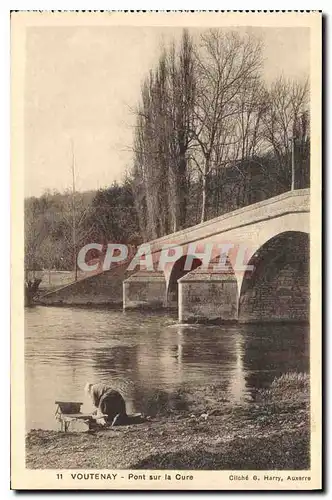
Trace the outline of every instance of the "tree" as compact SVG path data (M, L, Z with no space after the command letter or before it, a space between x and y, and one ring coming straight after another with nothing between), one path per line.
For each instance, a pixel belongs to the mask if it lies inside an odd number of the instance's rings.
M295 179L295 189L305 188L310 186L310 121L309 110L304 110L295 123L293 134L295 138L295 161L298 166L298 174Z
M25 211L24 225L25 235L25 273L32 271L33 277L35 279L35 272L42 268L43 261L40 248L50 229L50 222L48 218L46 218L44 212L48 204L48 200L46 196L39 198L34 197L26 201L25 202Z
M90 211L89 206L86 205L84 198L81 193L73 191L68 193L64 199L60 211L60 223L58 227L58 232L60 229L60 236L64 244L64 251L66 254L66 261L72 263L71 268L74 268L74 277L76 282L78 276L77 257L79 249L87 243L93 227L85 223Z
M291 180L291 168L292 138L297 136L299 132L299 127L302 122L306 135L307 131L309 118L308 110L309 90L308 79L302 82L288 80L281 76L274 81L268 91L266 100L267 104L263 118L264 132L264 138L268 146L272 149L274 154L277 159L279 167L278 181L286 190L290 188Z
M177 56L174 45L171 48L168 59L169 60L170 82L170 108L169 112L170 118L167 123L171 125L168 135L170 141L171 159L170 163L172 180L173 204L173 232L185 227L187 211L189 187L189 171L190 150L193 140L192 135L192 131L194 124L194 111L196 92L194 49L192 40L187 30L184 30L179 51Z
M94 242L98 242L105 245L109 243L126 243L135 245L140 242L139 230L137 214L135 209L133 193L131 187L130 180L126 179L122 185L115 182L108 189L101 189L97 191L93 200L86 222L87 231L90 227L90 239Z
M185 29L178 51L173 44L168 50L164 49L161 54L157 65L149 74L142 86L140 102L136 111L136 123L134 139L134 164L132 174L135 203L140 213L139 219L141 230L146 239L152 239L185 227L189 187L189 154L190 144L192 140L191 131L193 120L194 98L194 65L192 40Z
M65 270L73 269L73 248L72 229L73 225L72 196L72 192L61 193L47 193L39 198L29 198L25 200L25 266L27 270L33 270L50 269L54 268ZM90 212L90 205L93 195L90 191L85 193L76 193L77 242L81 246L88 242L93 227L86 224L87 216Z
M201 35L200 47L196 52L196 59L197 77L195 107L195 128L191 131L196 143L196 148L192 156L200 174L202 186L202 199L201 222L206 221L208 200L208 181L213 169L223 168L236 159L236 153L239 146L238 126L236 118L241 110L241 103L245 102L239 98L245 96L246 88L252 88L259 78L259 73L262 63L262 48L260 40L248 35L242 36L234 32L224 32L218 29L213 29Z

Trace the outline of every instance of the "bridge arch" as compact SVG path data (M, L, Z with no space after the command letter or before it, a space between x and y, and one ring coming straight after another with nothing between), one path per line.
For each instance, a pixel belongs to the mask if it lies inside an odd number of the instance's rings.
M271 238L262 245L251 257L248 264L254 266L254 270L245 272L241 283L239 296L238 317L240 321L247 321L290 320L297 321L301 320L308 321L309 317L309 237L308 233L301 231L285 231Z
M290 213L277 217L265 217L265 219L257 222L252 231L232 231L233 242L238 245L242 245L246 248L244 264L250 265L250 261L259 250L263 246L273 239L284 233L291 233L296 232L310 234L310 218L308 212L305 211L297 213ZM236 260L236 252L235 257L231 255L230 258L237 280L239 297L241 294L241 289L245 274L243 270L239 270L238 264Z
M193 255L186 255L181 256L178 260L176 260L166 276L166 288L167 306L170 307L174 307L174 308L178 306L178 280L190 272L202 265L202 261L198 258ZM191 265L187 268L186 264L187 258L191 259Z

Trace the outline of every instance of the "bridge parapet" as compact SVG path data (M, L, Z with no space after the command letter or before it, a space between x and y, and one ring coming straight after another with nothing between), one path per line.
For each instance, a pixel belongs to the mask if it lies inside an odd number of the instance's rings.
M204 239L210 238L217 234L225 233L240 227L244 227L259 222L291 213L301 213L310 211L310 189L302 189L300 190L289 191L282 194L222 215L199 224L157 239L149 242L150 248L152 253L160 252L165 244L183 245Z

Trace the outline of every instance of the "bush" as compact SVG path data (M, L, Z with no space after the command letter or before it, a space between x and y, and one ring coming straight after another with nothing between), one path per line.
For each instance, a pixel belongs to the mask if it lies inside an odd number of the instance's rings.
M283 400L287 400L290 402L299 402L305 400L309 400L310 394L310 379L309 374L303 373L289 372L277 378L275 378L268 389L263 389L258 392L258 398L265 401L274 402Z

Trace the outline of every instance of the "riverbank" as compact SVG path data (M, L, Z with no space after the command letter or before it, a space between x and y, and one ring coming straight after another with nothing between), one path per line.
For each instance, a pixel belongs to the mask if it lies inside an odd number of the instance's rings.
M30 431L26 439L26 467L36 469L42 468L55 469L67 468L102 469L165 469L220 470L253 469L262 470L285 469L300 470L310 468L309 377L303 374L287 374L274 381L269 389L258 391L253 401L242 405L232 406L226 399L222 386L210 386L198 389L194 392L183 388L165 397L165 393L159 398L162 402L154 418L141 424L82 433L35 430Z

